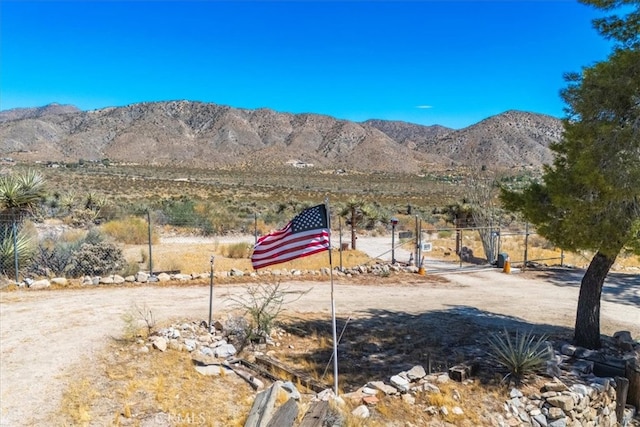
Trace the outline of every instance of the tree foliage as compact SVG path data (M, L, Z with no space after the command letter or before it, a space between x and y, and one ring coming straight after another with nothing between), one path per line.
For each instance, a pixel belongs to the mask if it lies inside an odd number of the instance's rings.
M617 42L621 48L637 48L640 44L640 9L638 6L640 2L637 0L579 0L582 4L590 5L605 11L618 10L629 6L626 13L609 15L605 17L594 19L593 24L597 31L606 38ZM635 9L632 8L635 4Z

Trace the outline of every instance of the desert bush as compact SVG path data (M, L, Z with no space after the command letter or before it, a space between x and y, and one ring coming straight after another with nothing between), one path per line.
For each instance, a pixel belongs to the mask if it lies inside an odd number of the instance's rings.
M532 374L545 367L547 361L551 356L545 335L536 338L532 332L524 333L517 331L513 339L506 329L502 334L496 333L489 336L490 357L499 366L509 371L504 378L519 384L525 376Z
M538 247L543 249L552 250L555 248L555 245L551 242L540 235L536 234L531 234L528 238L528 244L533 247Z
M73 255L71 262L70 274L74 277L78 277L84 275L92 275L96 276L114 273L122 271L127 265L121 250L113 244L108 242L103 241L95 244L87 243L83 243Z
M44 236L38 243L35 255L29 271L37 275L47 276L51 274L57 276L62 276L71 267L71 261L74 251L78 249L82 241L75 241L71 242L58 239L56 236Z
M101 226L101 229L105 234L110 236L117 241L127 244L147 244L149 240L148 231L148 223L143 218L135 217L128 217L121 220L116 220L110 221ZM153 244L157 244L159 240L157 234L152 231L151 239Z
M123 314L122 319L125 323L124 332L124 339L131 340L140 336L147 337L153 333L157 323L156 319L151 309L145 304L142 307L137 304L133 304L131 308L127 312Z
M453 235L453 231L451 230L439 230L438 233L438 237L442 239L446 239L451 237Z
M274 284L270 283L253 286L248 287L245 295L230 298L232 304L249 316L249 320L248 329L246 333L248 340L253 341L263 341L269 336L278 316L284 308L284 303L293 302L309 291L290 291L280 287L280 282Z
M238 242L230 244L226 245L221 245L220 251L224 257L236 259L244 258L248 258L251 251L252 245L244 242Z

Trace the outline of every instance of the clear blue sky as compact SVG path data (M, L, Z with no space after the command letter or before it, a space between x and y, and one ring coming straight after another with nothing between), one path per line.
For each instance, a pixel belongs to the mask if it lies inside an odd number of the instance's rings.
M606 58L611 46L592 29L591 19L600 15L596 10L571 0L505 1L420 1L398 2L370 1L260 1L246 2L224 1L30 1L2 0L0 4L0 109L41 106L52 102L71 104L85 110L149 101L194 100L251 109L265 107L281 112L326 114L343 119L358 121L374 118L461 128L511 109L563 117L563 105L558 93L565 85L562 75Z

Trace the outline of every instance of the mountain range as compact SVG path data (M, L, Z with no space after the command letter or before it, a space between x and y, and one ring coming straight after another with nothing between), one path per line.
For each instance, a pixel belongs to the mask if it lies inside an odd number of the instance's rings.
M274 167L288 165L361 171L415 173L426 170L462 166L484 166L488 168L538 168L554 159L548 145L561 139L563 128L561 120L547 115L512 110L489 118L463 129L456 130L437 125L427 126L398 121L376 120L354 122L317 114L296 114L277 112L270 109L243 109L215 104L190 101L164 101L84 111L70 105L52 104L36 108L23 108L0 111L0 153L19 161L70 161L107 159L111 161L152 165L169 165L210 168L221 167Z

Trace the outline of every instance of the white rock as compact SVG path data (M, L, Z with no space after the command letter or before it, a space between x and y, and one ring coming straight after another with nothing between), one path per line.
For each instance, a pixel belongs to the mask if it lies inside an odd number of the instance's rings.
M220 375L221 369L221 367L217 365L212 365L202 366L198 365L194 367L196 371L203 375L211 376L215 376Z
M68 284L68 280L66 278L62 277L56 277L51 279L51 284L57 285L64 286Z
M390 378L390 383L399 390L403 392L405 392L409 390L409 381L403 377L399 375L395 375Z
M411 380L417 380L422 378L426 376L426 373L424 367L420 365L416 365L407 372L407 377Z
M410 405L414 405L416 400L414 396L410 394L406 393L407 394L403 394L402 397L403 402L404 402Z
M236 354L237 351L235 347L231 344L224 344L226 345L219 346L214 349L214 356L220 358L226 358Z
M167 347L167 340L163 337L155 337L152 342L153 347L163 352L166 351Z
M357 407L352 411L352 415L359 418L369 418L370 416L370 412L367 406L365 405L361 405Z
M39 280L32 282L29 286L30 289L42 289L49 288L51 285L48 279L41 279L43 280Z

